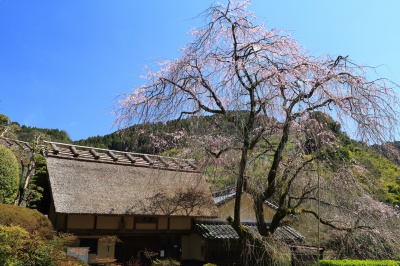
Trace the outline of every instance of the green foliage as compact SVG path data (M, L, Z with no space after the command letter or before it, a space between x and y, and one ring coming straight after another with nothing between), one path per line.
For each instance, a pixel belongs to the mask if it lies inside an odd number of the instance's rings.
M18 190L19 176L19 168L17 160L15 156L12 151L1 145L0 146L0 203L11 204L15 201L17 194Z
M171 258L167 258L169 259L156 259L152 261L152 265L167 266L180 266L181 264L181 263Z
M349 146L350 153L350 157L362 164L376 182L371 183L371 180L364 180L362 175L359 175L360 179L379 200L394 204L400 204L400 167L388 159L379 154L374 150L368 147L359 145Z
M74 141L74 143L78 145L89 146L93 146L101 148L105 148L115 150L138 152L138 153L155 154L165 151L165 147L157 147L151 137L151 135L171 143L171 134L177 130L181 130L186 127L179 122L175 127L171 122L166 124L159 123L149 124L144 124L135 126L103 136L99 136L91 137L85 140Z
M0 265L21 266L56 266L61 265L61 261L66 260L65 245L71 242L74 237L67 235L63 235L57 236L49 240L40 235L35 231L31 233L19 226L8 226L0 225Z
M145 251L142 251L143 255L150 261L151 261L151 265L168 266L180 266L181 264L181 263L171 258L161 259L156 258L158 255L158 253L147 250L143 250Z
M17 206L12 205L0 204L0 225L9 226L19 226L25 230L29 233L35 232L40 235L44 238L49 239L53 238L54 234L53 228L49 220L42 214L35 210L23 207Z
M85 265L83 263L67 257L65 252L66 246L76 241L76 237L70 234L62 234L56 235L49 220L43 215L37 211L23 207L11 205L0 204L0 265L21 266L28 266L32 265L39 266L72 266Z
M59 142L72 143L71 139L69 138L68 134L65 130L53 129L41 128L33 127L22 125L22 126L17 122L12 122L9 117L3 114L0 114L0 133L3 132L7 127L7 133L3 136L9 138L22 140L23 141L30 141L35 136L41 135L44 139Z
M42 205L46 205L41 200L43 197L43 189L46 185L47 175L47 168L46 161L43 155L39 154L35 154L33 158L35 163L35 175L31 178L28 189L25 192L25 196L27 203L27 207L32 208L36 208L44 211L45 207Z
M355 174L363 184L365 189L373 194L376 199L392 204L400 204L400 166L377 152L379 149L377 144L371 147L363 143L352 140L344 133L340 131L341 127L339 123L335 121L332 117L320 112L314 112L309 116L320 122L327 129L333 132L338 141L336 147L318 147L323 155L323 159L330 164L333 170L337 170L345 164L352 163L361 167L354 171ZM366 171L359 171L363 169ZM316 145L315 143L310 143Z
M69 143L73 143L69 136L67 132L64 130L54 129L40 128L27 126L23 125L24 126L21 126L19 130L15 130L14 133L18 135L19 140L26 141L30 141L35 136L42 136L43 138L44 139L57 142Z
M160 153L159 155L162 156L171 157L175 157L180 154L181 150L177 149L173 149L175 148L167 150L166 150Z
M21 266L26 264L28 259L25 250L28 249L28 244L27 242L30 237L28 232L22 228L18 226L0 226L0 265L11 265L9 266L17 265L21 265Z
M0 114L0 135L3 137L13 138L16 136L12 133L14 129L19 128L18 126L13 124L8 116L4 115L5 114Z
M320 261L320 266L396 266L400 265L400 261L386 260L324 260ZM317 265L317 262L312 265Z
M74 143L78 145L100 147L115 150L136 152L150 154L158 154L170 149L179 149L179 147L157 147L151 137L151 135L158 137L168 143L173 142L173 137L171 134L178 131L183 131L190 135L200 136L209 135L216 131L220 134L227 136L231 136L238 130L232 125L235 123L240 123L240 119L246 113L236 112L232 112L232 122L228 122L224 120L220 120L218 115L208 116L194 117L178 120L169 121L165 124L161 123L148 123L137 125L103 136L97 136L82 140L75 141ZM185 140L180 143L185 146Z
M9 117L3 114L0 114L0 129L3 125L3 127L8 125L11 122Z

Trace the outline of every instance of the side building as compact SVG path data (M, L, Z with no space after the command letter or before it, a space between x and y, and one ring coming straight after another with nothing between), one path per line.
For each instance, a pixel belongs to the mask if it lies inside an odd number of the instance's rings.
M196 219L194 229L201 237L204 244L203 261L212 262L219 266L225 266L251 264L258 264L249 260L250 256L242 251L250 247L247 243L243 243L240 239L238 234L228 222L227 218L234 216L235 192L235 188L228 188L228 189L214 193L214 200L219 212L219 219ZM283 221L273 234L273 238L277 241L285 244L290 250L286 255L290 255L290 264L293 266L301 266L310 265L318 259L316 257L323 258L324 248L306 245L306 237L290 226L297 223L297 216L289 215ZM254 207L254 203L252 197L244 189L241 199L241 211L242 225L257 238L262 238L257 229ZM263 206L264 210L264 219L268 227L278 208L279 207L269 201L265 201Z

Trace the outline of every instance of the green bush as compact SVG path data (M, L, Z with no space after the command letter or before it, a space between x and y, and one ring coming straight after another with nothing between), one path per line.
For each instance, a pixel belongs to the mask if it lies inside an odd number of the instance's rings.
M386 260L324 260L320 261L320 266L398 266L400 265L400 261ZM318 263L314 263L315 266Z
M1 130L3 126L4 127L6 126L11 122L9 117L3 114L0 114L0 128Z
M28 266L32 265L39 266L69 266L86 265L81 261L77 261L72 258L68 258L65 251L67 245L75 241L76 237L69 234L64 234L56 235L49 220L42 214L35 210L19 206L0 204L0 265L15 266Z
M12 151L1 145L0 146L0 203L10 204L14 203L17 196L18 191L19 177L19 168L17 160L15 156Z
M0 265L15 266L46 266L75 265L83 265L68 260L65 251L65 245L75 240L75 237L67 234L56 236L52 239L48 240L36 232L30 233L19 226L8 226L0 225Z
M39 212L31 209L19 206L0 204L0 225L10 226L12 225L21 227L29 233L35 232L43 237L47 239L52 239L54 236L54 230L49 219Z

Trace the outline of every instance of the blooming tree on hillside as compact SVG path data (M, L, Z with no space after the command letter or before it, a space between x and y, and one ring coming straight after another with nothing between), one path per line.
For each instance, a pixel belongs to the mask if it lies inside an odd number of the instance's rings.
M334 145L334 138L325 132L317 130L319 126L310 127L311 115L317 111L329 114L340 122L344 129L351 129L360 140L379 141L393 137L398 115L396 109L399 102L394 89L399 86L385 79L369 80L367 70L371 68L357 65L346 56L312 56L299 46L297 42L283 31L275 29L267 29L264 24L256 24L257 18L247 8L250 1L239 2L229 1L227 5L218 4L207 9L203 14L207 23L202 27L191 31L194 40L183 47L180 59L160 62L161 70L147 73L146 83L121 99L117 107L118 118L117 123L164 121L205 114L216 114L228 121L238 121L234 111L240 111L241 115L240 122L235 123L240 136L240 162L237 169L236 199L234 221L235 226L240 224L240 198L246 178L249 178L248 163L258 144L263 143L270 155L270 162L265 170L263 183L253 187L258 226L262 235L272 234L281 220L295 210L283 207L283 203L288 201L288 195L283 191L282 203L271 226L267 227L263 219L262 202L272 197L277 191L278 183L286 182L290 187L313 160L312 156L296 156L303 159L292 163L282 157L291 136L300 131L304 133L311 128L315 137L321 145ZM276 144L272 144L271 137L279 136Z

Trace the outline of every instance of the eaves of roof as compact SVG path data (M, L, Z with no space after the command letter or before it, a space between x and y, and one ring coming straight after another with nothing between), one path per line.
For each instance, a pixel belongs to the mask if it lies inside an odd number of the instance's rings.
M203 238L208 239L240 239L237 233L231 225L227 221L218 219L195 219L195 229ZM275 231L274 235L275 239L282 241L286 243L300 243L304 241L305 237L297 231L291 227L286 225L282 225ZM261 237L257 229L256 223L251 221L246 221L241 223L251 232L257 237Z

